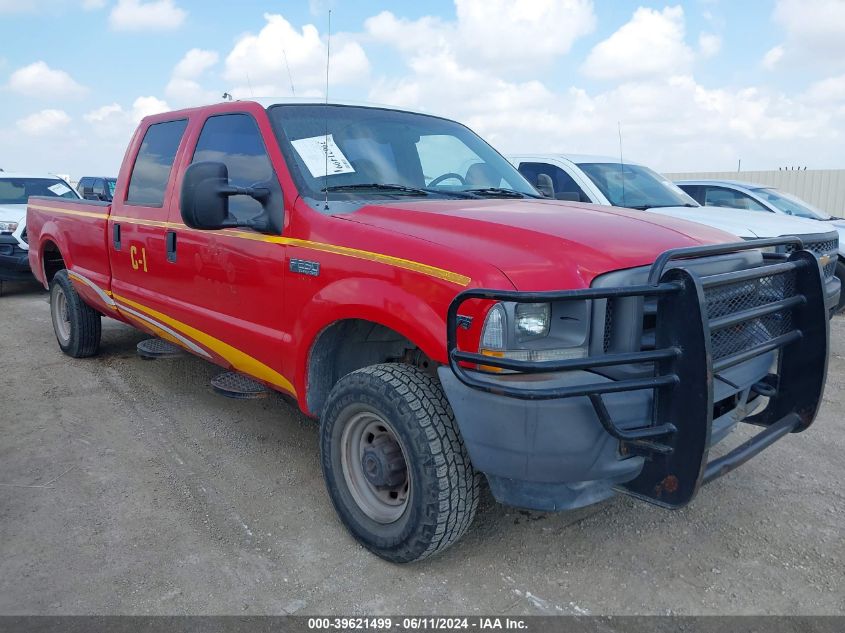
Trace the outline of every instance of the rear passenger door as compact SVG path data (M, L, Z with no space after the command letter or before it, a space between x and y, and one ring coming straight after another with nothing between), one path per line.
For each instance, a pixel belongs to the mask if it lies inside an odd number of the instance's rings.
M121 191L121 199L114 200L109 221L108 244L111 251L112 289L121 311L135 323L144 329L156 331L150 328L150 311L168 312L170 303L169 286L165 238L169 201L173 193L171 174L174 163L179 153L187 124L187 119L151 123L143 133L143 138L135 156L128 183Z

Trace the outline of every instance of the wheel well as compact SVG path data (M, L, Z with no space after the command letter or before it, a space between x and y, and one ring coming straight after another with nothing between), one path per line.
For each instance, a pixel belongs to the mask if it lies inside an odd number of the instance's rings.
M66 268L66 265L57 245L51 241L45 243L42 252L42 261L45 277L45 282L48 286L56 273Z
M361 319L349 319L334 323L320 333L312 346L308 359L306 400L309 411L316 415L320 414L330 391L340 378L358 369L385 362L397 362L413 365L425 370L435 372L435 365L417 346L404 336L381 324Z

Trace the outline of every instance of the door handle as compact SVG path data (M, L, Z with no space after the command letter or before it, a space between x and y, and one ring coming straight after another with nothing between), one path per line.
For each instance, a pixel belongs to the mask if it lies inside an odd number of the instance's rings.
M167 260L170 262L176 262L176 244L177 240L175 231L168 230L166 234L166 242Z
M114 222L113 227L113 241L115 250L121 250L121 235L120 224Z

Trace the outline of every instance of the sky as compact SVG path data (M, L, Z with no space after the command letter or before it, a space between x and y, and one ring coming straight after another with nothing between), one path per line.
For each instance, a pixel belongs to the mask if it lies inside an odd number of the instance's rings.
M82 175L116 175L128 141L138 121L147 114L219 101L225 91L239 98L325 95L328 11L331 15L329 97L409 107L452 118L467 124L502 152L559 152L619 155L621 145L624 157L666 172L733 170L775 169L784 166L845 168L845 0L687 0L667 3L632 0L444 0L376 2L369 0L236 1L190 0L0 0L0 168L7 170Z

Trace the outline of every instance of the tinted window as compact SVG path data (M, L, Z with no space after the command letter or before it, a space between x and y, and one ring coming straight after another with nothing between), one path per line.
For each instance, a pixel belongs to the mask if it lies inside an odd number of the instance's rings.
M192 162L210 161L223 163L227 166L230 184L242 187L247 187L266 182L273 177L272 167L260 132L253 118L246 114L233 114L210 117L205 123L197 143ZM246 196L232 196L229 200L229 209L231 214L241 219L251 217L262 212L261 204L253 198Z
M163 204L165 191L177 150L186 127L188 120L177 120L151 125L146 133L131 173L127 201L132 204L151 206L159 206Z
M95 194L99 194L103 196L106 194L104 181L101 179L95 179L93 186L93 191Z
M0 173L0 204L27 204L28 196L49 196L75 199L79 197L63 180L44 178L29 178L3 177Z
M519 165L519 172L532 184L536 187L540 184L538 178L540 174L547 174L552 180L556 195L561 193L574 194L578 196L578 200L582 202L591 202L588 197L572 177L564 170L554 165L543 163L524 162Z
M765 207L747 195L740 192L722 187L706 187L704 198L706 206L713 206L758 211L769 211Z
M704 188L700 186L696 185L689 185L683 184L678 186L700 204L704 205Z

